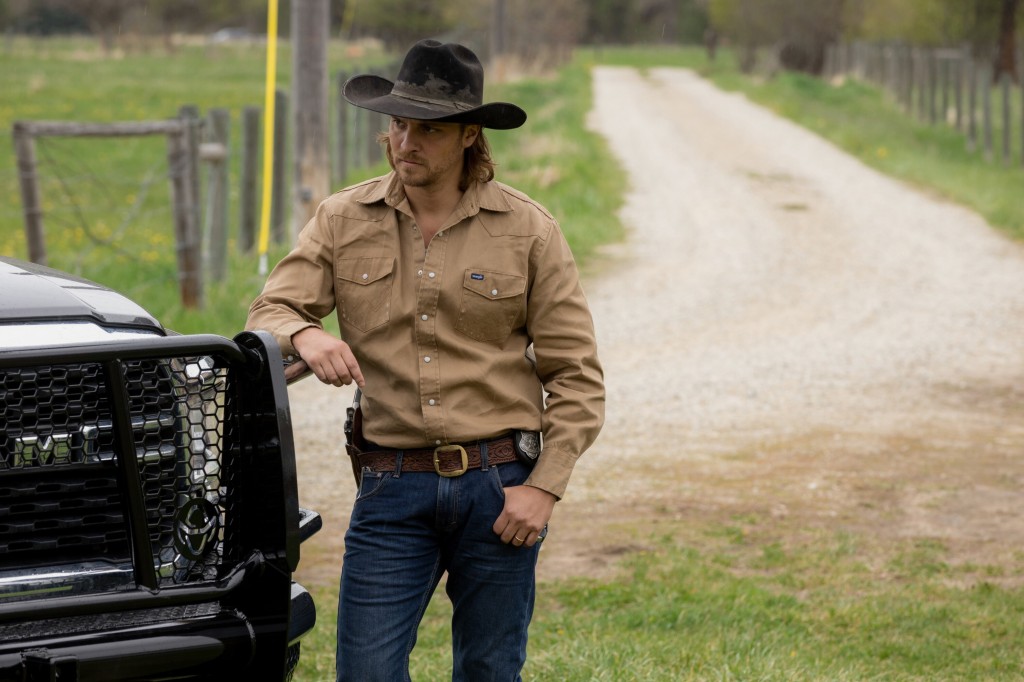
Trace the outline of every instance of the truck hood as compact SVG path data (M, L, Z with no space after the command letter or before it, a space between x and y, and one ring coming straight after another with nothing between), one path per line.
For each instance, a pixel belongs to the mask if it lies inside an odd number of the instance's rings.
M163 327L156 319L140 306L124 296L98 284L40 265L0 256L0 324L19 322L33 323L63 321L91 321L104 327L135 328L165 334Z

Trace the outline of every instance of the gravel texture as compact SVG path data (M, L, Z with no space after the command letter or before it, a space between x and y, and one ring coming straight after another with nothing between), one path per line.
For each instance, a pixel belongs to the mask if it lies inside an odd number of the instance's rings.
M940 540L956 560L998 562L1020 568L1011 547L1024 541L1017 513L1022 506L1024 427L1024 250L967 210L881 175L814 135L734 94L723 93L687 70L597 68L590 126L604 135L631 178L622 218L629 228L628 240L609 250L587 274L586 287L596 322L608 389L607 426L596 444L580 461L565 500L558 505L540 568L542 580L576 574L603 575L622 554L647 546L658 528L684 529L744 517L756 530L792 543L839 531L870 534L880 541L917 536ZM303 505L323 511L328 524L308 549L301 570L312 580L335 580L354 483L342 451L341 421L352 392L303 381L291 388Z

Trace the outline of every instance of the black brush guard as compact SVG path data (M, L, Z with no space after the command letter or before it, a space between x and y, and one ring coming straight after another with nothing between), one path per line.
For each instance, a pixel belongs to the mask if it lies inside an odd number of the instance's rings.
M301 541L319 529L319 515L299 509L288 399L278 346L268 334L245 332L232 340L212 335L145 337L133 341L0 352L0 674L0 680L286 679L290 649L312 626L316 615L308 593L292 581Z

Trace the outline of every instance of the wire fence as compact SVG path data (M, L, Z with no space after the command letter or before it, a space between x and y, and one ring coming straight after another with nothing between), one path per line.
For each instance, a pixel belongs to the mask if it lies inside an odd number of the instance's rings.
M878 86L908 114L929 125L949 126L963 133L968 151L982 153L986 160L1010 165L1014 163L1024 164L1024 93L1020 81L1006 72L996 77L991 60L978 60L967 46L938 48L922 47L905 44L884 44L859 42L831 46L826 53L824 76L831 80L852 78ZM1017 74L1024 74L1024 50L1018 49Z
M33 136L34 156L32 170L19 169L17 160L0 171L0 254L32 258L32 239L42 240L60 254L60 267L82 274L95 259L118 259L152 267L155 277L167 276L156 264L172 262L168 255L195 246L205 276L183 271L179 256L178 271L170 276L179 282L195 276L198 288L203 280L222 278L225 249L248 253L255 249L260 197L262 107L249 106L238 112L213 109L205 113L184 105L181 114L198 118L198 140L193 150L195 207L200 243L185 245L174 227L177 219L173 184L181 169L172 166L165 141L158 137L70 136ZM375 134L387 128L387 116L350 106L340 93L350 73L338 72L332 78L330 139L331 187L340 188L384 159ZM290 240L288 191L291 185L290 119L288 95L278 90L276 104L271 222L271 237L276 245ZM38 194L37 206L27 205L25 197L27 174L31 175ZM201 305L201 291L197 300L183 300L188 306ZM21 121L13 127L37 125L41 122ZM71 127L89 123L69 121L60 124ZM239 120L240 130L231 128L230 120Z

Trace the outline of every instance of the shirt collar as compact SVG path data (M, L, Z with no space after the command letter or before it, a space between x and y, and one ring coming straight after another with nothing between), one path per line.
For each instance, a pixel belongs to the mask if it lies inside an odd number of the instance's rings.
M485 183L473 182L467 189L455 210L452 217L455 223L477 214L480 209L497 212L508 212L513 210L504 193L495 181ZM387 205L396 209L406 201L405 191L396 173L392 171L378 182L376 188L358 201L367 205L383 201Z

